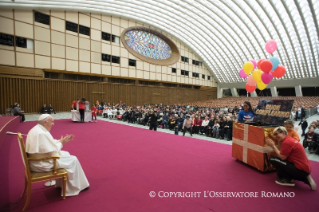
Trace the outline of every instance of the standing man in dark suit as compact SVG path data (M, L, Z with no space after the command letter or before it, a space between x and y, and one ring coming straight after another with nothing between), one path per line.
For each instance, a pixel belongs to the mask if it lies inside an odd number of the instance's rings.
M226 122L224 124L225 135L227 136L227 141L232 140L232 130L233 122L231 121L229 116L226 117Z
M299 124L299 127L301 124L302 132L302 136L305 136L305 131L308 126L308 124L305 117L303 117Z
M157 115L157 111L154 111L153 114L152 114L148 117L150 117L150 126L149 130L155 129L153 130L156 131L157 131L157 117L158 119Z

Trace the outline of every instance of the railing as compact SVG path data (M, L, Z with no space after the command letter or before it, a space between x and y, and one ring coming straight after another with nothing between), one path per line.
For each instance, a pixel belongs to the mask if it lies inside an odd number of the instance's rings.
M313 107L315 108L312 108L308 110L306 110L306 118L310 118L309 117L314 115L318 113L317 108L318 107Z

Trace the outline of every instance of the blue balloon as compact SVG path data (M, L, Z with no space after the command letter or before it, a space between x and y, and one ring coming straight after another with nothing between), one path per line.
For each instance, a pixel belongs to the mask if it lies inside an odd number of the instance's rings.
M278 67L279 63L280 63L278 58L276 57L272 57L268 60L270 60L273 66L271 71L273 71Z

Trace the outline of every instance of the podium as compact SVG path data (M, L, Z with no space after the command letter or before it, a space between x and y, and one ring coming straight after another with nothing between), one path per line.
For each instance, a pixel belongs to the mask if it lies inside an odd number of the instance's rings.
M72 118L71 117L72 121L79 122L80 122L80 115L79 111L75 110L71 110ZM84 116L84 122L88 122L92 121L92 112L90 111L85 111Z
M276 155L271 147L266 144L265 138L270 137L278 146L278 142L273 135L274 127L265 127L253 126L248 124L238 123L233 123L233 129L232 152L232 157L257 169L260 171L265 172L275 170L273 166L269 162L270 155Z

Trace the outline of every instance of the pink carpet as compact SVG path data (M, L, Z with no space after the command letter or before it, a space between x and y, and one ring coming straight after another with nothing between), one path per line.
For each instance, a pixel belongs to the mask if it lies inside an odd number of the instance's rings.
M52 187L46 189L41 182L34 186L28 211L46 212L55 211L86 211L148 211L197 211L249 211L303 211L312 212L319 211L318 191L311 191L310 187L301 182L297 182L295 187L285 187L275 184L276 173L262 173L231 158L231 146L202 140L168 134L101 121L97 123L74 123L69 120L56 120L51 132L56 139L68 133L72 133L76 136L75 140L65 144L63 149L78 157L90 183L90 189L73 197L67 197L64 201L60 196L60 190ZM0 166L1 170L0 181L0 205L17 201L23 190L24 176L22 163L16 136L12 136L2 147L0 151ZM237 197L204 197L204 191L225 192L257 192L258 197L254 198ZM263 192L290 192L294 197L279 198L275 197L262 197ZM164 195L170 194L162 192L192 192L194 197L166 197L160 198L157 194ZM19 125L16 131L27 133L37 122L27 122ZM311 162L313 170L312 176L319 185L319 163ZM21 211L25 201L25 197L20 203L18 207L10 211ZM156 196L151 199L149 192L155 191ZM201 192L199 196L195 196L193 192Z

